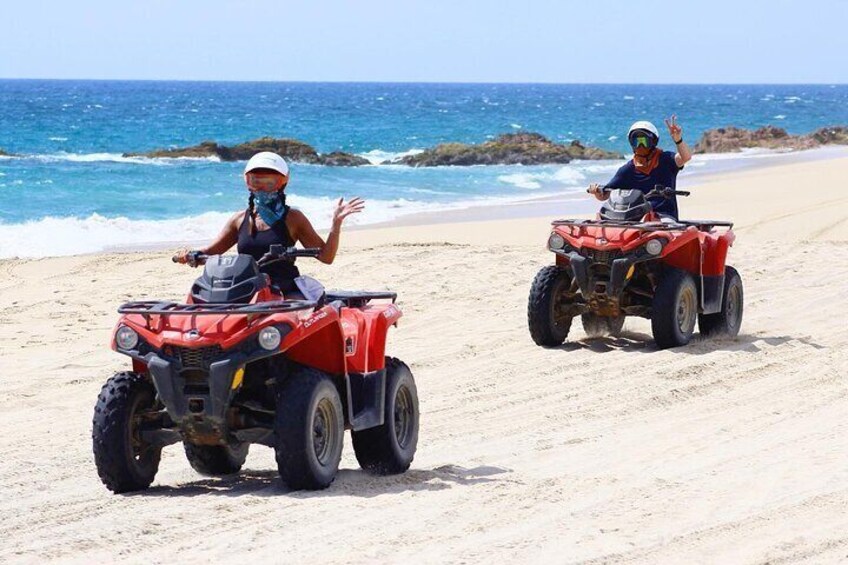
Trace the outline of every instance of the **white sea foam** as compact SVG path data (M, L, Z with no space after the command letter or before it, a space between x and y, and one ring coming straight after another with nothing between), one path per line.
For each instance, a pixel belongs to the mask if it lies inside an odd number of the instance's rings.
M221 162L217 156L201 157L154 158L142 157L126 157L119 153L93 153L83 154L60 152L59 153L38 155L25 155L17 158L33 159L44 163L61 162L109 162L124 163L144 165L166 165L189 161L194 162Z
M390 152L376 149L363 153L357 155L368 160L371 164L376 165L382 164L386 161L392 161L411 155L419 154L424 150L420 149L412 149L402 152Z
M60 142L67 141L68 139L67 137L63 137L53 136L55 137L51 137L47 138L51 141L53 141Z
M193 217L158 220L140 220L123 217L106 217L95 213L87 217L47 217L37 220L14 224L0 223L0 258L56 256L95 252L118 248L138 248L178 242L208 241L216 236L232 212L207 212ZM368 200L366 211L347 220L347 225L370 224L388 221L406 214L439 210L474 203L433 204L402 199L388 201ZM292 195L290 203L305 212L318 230L329 227L335 199L330 197L308 198Z
M537 190L544 187L556 188L564 185L569 186L574 186L585 180L585 175L573 165L566 165L554 171L530 172L520 172L497 176L497 180L502 183L509 184L527 190Z
M159 220L135 220L124 217L105 217L96 213L84 218L74 217L65 218L49 217L17 224L0 223L0 258L61 256L97 252L113 249L134 249L173 245L193 244L214 239L232 212L207 212L196 216ZM366 225L390 221L411 214L468 208L477 206L510 204L524 199L523 194L501 197L477 197L460 201L433 203L405 199L385 200L368 199L365 212L349 217L345 225ZM337 199L332 197L315 198L292 195L290 199L291 204L305 213L318 230L330 227L333 208ZM533 196L549 196L545 192Z

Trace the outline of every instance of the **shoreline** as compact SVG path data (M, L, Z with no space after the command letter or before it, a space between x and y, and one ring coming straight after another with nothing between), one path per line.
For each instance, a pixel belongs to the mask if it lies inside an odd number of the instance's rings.
M360 240L359 234L372 231L393 230L450 224L476 223L489 221L502 222L533 218L545 218L549 220L566 216L588 217L595 213L597 206L596 202L586 196L584 192L571 190L558 195L528 196L511 201L482 202L478 205L466 205L456 208L447 207L441 210L403 214L390 220L358 225L345 226L344 233L348 242ZM697 156L679 178L678 187L688 189L732 179L737 175L808 163L823 163L848 157L848 147L833 146L800 151L750 151L741 153ZM0 264L10 261L63 257L85 256L102 254L158 252L205 245L210 239L205 239L144 243L129 245L107 245L96 251L54 255L13 257L0 258ZM319 233L326 233L327 229L318 229ZM680 204L685 211L686 202Z
M461 222L472 222L502 219L513 219L550 216L552 206L575 206L574 211L569 213L579 216L595 214L597 207L596 202L580 192L514 201L507 203L485 204L452 210L414 213L383 222L348 228L347 231L409 226L432 225ZM731 165L716 171L701 171L699 166L690 172L686 172L682 179L685 184L677 186L682 189L700 186L740 172L760 170L800 163L823 161L848 157L848 146L818 148L801 151L772 151L699 155L693 156L693 163L700 157L705 157L703 167L712 162Z

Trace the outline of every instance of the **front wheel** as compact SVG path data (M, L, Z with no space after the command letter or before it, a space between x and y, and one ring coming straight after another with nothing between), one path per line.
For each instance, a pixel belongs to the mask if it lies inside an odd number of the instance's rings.
M552 265L541 269L536 276L531 286L528 302L528 324L530 333L533 340L537 345L549 347L561 345L568 336L574 315L568 308L574 303L574 295L571 291L572 283L572 276L567 271Z
M352 431L353 446L357 460L362 468L373 473L383 475L401 473L408 469L414 457L417 447L419 424L419 412L417 390L413 376L407 365L398 359L386 357L386 396L383 425L359 431Z
M693 334L698 312L698 295L695 283L691 275L684 271L677 269L669 269L665 273L657 286L653 300L651 322L653 335L658 348L663 349L686 345L690 340Z
M721 310L716 314L699 315L698 321L700 333L706 336L725 335L731 337L737 336L741 326L744 303L743 287L740 275L732 266L726 266Z
M142 438L141 432L146 423L154 420L157 413L154 386L142 375L131 372L121 372L110 378L103 387L98 397L94 412L92 435L95 463L99 477L106 487L115 494L146 489L153 481L158 469L162 448L152 445Z
M221 446L197 445L185 441L184 448L187 459L194 470L203 475L210 476L223 476L238 473L241 469L246 459L249 448L249 443L242 443L231 446Z
M328 374L313 368L301 366L296 368L278 389L275 420L276 448L276 460L281 478L293 490L317 490L327 488L333 481L337 473L343 446L344 418L339 393Z

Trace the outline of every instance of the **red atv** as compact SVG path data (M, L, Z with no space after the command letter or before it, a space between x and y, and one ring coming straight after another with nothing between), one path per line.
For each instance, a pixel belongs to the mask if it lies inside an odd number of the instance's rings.
M648 199L690 194L658 185L646 195L637 190L605 188L610 194L595 220L556 220L547 247L556 255L556 265L544 267L537 275L530 290L528 309L529 330L534 342L541 346L561 345L567 337L574 317L580 315L585 332L591 337L620 334L626 316L638 316L650 319L654 338L659 348L682 346L690 341L697 321L702 335L723 334L738 335L743 313L743 290L741 278L733 267L725 265L726 255L735 238L731 222L711 221L682 221L659 218Z
M185 304L157 301L128 302L119 308L121 316L114 333L112 348L132 358L132 371L117 373L106 382L98 398L93 419L93 447L98 474L108 489L116 493L146 489L155 478L163 446L182 441L190 465L202 475L217 476L237 473L244 463L251 443L273 446L281 479L292 489L324 489L335 479L341 455L345 428L351 429L355 455L362 468L378 474L402 473L410 466L417 447L419 419L417 389L409 368L399 360L384 356L387 331L403 315L395 303L395 292L325 292L318 281L303 276L296 281L304 299L287 300L261 270L276 262L317 256L318 250L274 247L258 262L248 255L209 256L193 253L192 262L205 263L203 275L194 282Z

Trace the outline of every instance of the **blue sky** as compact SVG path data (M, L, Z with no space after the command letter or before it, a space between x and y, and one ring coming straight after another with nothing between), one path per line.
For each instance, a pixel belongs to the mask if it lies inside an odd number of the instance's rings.
M301 0L297 2L197 0L102 1L64 2L31 0L3 3L0 24L0 78L18 78L360 81L699 83L848 83L848 32L848 0L757 0L715 1L603 0L575 2L547 0L454 0L448 1L360 0L356 2Z

